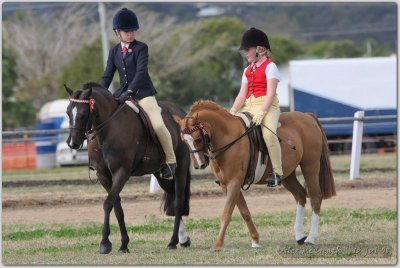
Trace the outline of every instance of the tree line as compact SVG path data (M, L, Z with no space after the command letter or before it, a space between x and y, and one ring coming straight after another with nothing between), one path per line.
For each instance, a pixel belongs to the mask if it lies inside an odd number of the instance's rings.
M76 3L54 14L37 14L31 11L17 12L14 16L3 23L3 54L2 63L3 87L2 112L3 129L34 126L36 114L44 103L55 99L68 97L62 86L65 83L76 90L87 81L100 81L103 70L102 51L98 21L92 17L88 18L87 14L93 14L93 8L98 4L80 4ZM140 29L136 37L149 45L149 71L158 92L158 99L170 100L184 106L188 106L198 99L209 99L221 102L231 102L239 90L242 73L246 63L238 50L242 34L248 27L237 17L220 16L177 24L178 18L162 15L131 4L124 5L136 10L140 21ZM323 41L307 44L300 43L293 39L269 35L273 52L271 57L279 66L293 59L308 58L358 57L367 55L365 48L357 46L350 40ZM373 56L390 55L391 51L389 47L382 45L371 39L366 41L369 45L368 55ZM113 34L109 25L110 47L119 42ZM107 21L111 24L112 16L120 6L108 11ZM114 89L120 85L116 74L114 81Z

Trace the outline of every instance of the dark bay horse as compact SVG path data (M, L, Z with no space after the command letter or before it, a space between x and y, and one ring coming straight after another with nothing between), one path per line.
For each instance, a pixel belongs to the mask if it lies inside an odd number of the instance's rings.
M154 174L165 193L164 197L165 201L164 210L168 216L175 216L173 233L167 248L175 250L178 242L183 246L190 246L190 239L187 235L181 217L189 214L190 182L191 178L190 169L190 155L188 149L179 137L179 125L173 120L172 115L183 118L186 112L170 102L160 102L159 105L162 109L162 117L172 137L173 145L177 161L177 169L173 180L161 179L159 170L163 160L163 154L158 150L157 146L149 136L138 114L125 104L121 107L108 90L93 82L89 82L83 85L81 90L74 91L65 86L70 98L70 103L67 109L70 125L70 130L67 142L70 148L76 149L80 148L89 131L93 134L88 136L88 152L91 166L96 170L98 179L108 194L103 204L104 214L104 223L99 252L103 254L109 253L112 249L112 245L109 239L110 231L109 221L110 213L113 207L120 228L121 236L121 243L120 252L129 252L128 246L129 240L124 219L124 214L121 204L120 194L130 176L139 176L147 174Z
M241 190L249 163L249 139L245 136L239 139L223 153L219 153L221 149L242 135L245 131L244 127L238 118L233 116L223 108L211 101L199 101L193 104L186 118L179 120L181 128L181 138L184 139L191 151L192 162L195 168L205 168L211 161L211 168L227 197L221 218L221 224L219 234L212 248L217 251L223 246L225 233L235 206L237 206L249 230L252 240L252 247L259 247L259 235L252 220L251 215ZM316 117L310 114L295 112L281 113L280 119L281 125L278 129L278 135L285 138L285 142L281 141L283 177L283 186L293 194L297 205L296 217L294 227L296 240L300 244L307 243L314 244L318 234L319 216L322 200L329 198L336 194L334 182L329 159L329 152L326 137ZM307 195L310 199L312 212L310 233L306 237L303 226L304 210ZM302 186L296 178L296 166L300 166L305 179L306 188ZM258 183L265 184L265 180L272 170L270 162Z

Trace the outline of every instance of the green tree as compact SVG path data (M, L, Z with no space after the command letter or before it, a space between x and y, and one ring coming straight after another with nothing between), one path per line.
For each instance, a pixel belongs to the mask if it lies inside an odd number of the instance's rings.
M292 59L294 59L304 53L304 49L297 43L289 39L285 38L270 38L270 43L272 52L271 57L274 62L279 65L280 64L285 63Z
M35 120L36 109L29 103L22 101L18 101L15 96L14 92L14 88L16 84L17 78L16 62L13 54L11 50L5 49L3 47L2 62L2 125L3 129L11 129L19 127L27 127L32 126Z
M66 65L62 71L60 78L60 86L58 90L58 97L67 97L67 94L64 89L61 85L66 84L70 87L74 89L79 89L85 82L92 81L99 82L101 77L104 70L103 62L102 57L102 45L100 40L95 40L92 44L88 45L84 45L82 49L76 54L68 65Z
M167 42L163 43L163 50L155 56L155 60L151 69L159 95L159 99L167 99L184 105L193 103L194 101L202 98L223 101L230 101L236 94L240 85L241 75L243 68L243 61L241 56L238 51L241 35L246 29L240 20L234 18L222 17L207 19L194 23L190 23L177 28L176 32L170 33L171 37Z
M317 43L311 45L307 47L306 51L308 55L317 57L322 58L340 58L355 57L359 57L363 55L363 51L355 46L353 41L347 40L341 41L321 41Z

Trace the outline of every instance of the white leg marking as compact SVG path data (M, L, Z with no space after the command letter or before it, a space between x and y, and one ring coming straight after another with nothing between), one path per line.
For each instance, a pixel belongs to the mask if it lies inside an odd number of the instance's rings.
M197 149L194 147L193 140L192 136L188 134L183 134L184 138L191 149L193 151ZM198 165L201 166L203 164L199 157L198 153L194 153L194 156L196 160Z
M263 247L252 239L252 246L251 244L252 248L259 248Z
M316 239L318 235L319 221L319 215L315 214L315 212L313 211L311 219L311 228L310 233L305 241L305 243L310 243L314 244Z
M178 237L179 235L179 243L181 243L182 244L187 242L188 238L188 236L185 229L185 226L182 220L181 220L179 228Z
M304 237L305 237L304 230L304 210L305 208L298 203L297 204L296 211L296 215L294 227L296 242Z

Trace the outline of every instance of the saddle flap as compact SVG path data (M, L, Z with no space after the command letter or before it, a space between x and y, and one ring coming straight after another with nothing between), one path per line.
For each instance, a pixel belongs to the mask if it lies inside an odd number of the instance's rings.
M256 126L253 130L248 133L249 143L250 146L249 151L250 155L249 164L246 174L244 184L242 187L243 190L247 190L253 183L257 183L261 178L264 171L267 165L268 155L267 148L263 138L260 126ZM238 116L245 129L248 129L250 126L252 117L248 112L238 114Z
M147 134L148 138L147 145L148 145L150 139L156 145L158 149L162 156L162 162L166 161L165 160L165 154L158 139L150 120L145 110L138 104L137 100L131 98L125 102L127 103L126 104L136 112L139 116L142 122ZM147 161L151 159L147 156L148 151L147 153L148 146L146 146L146 150L144 158L144 161Z

